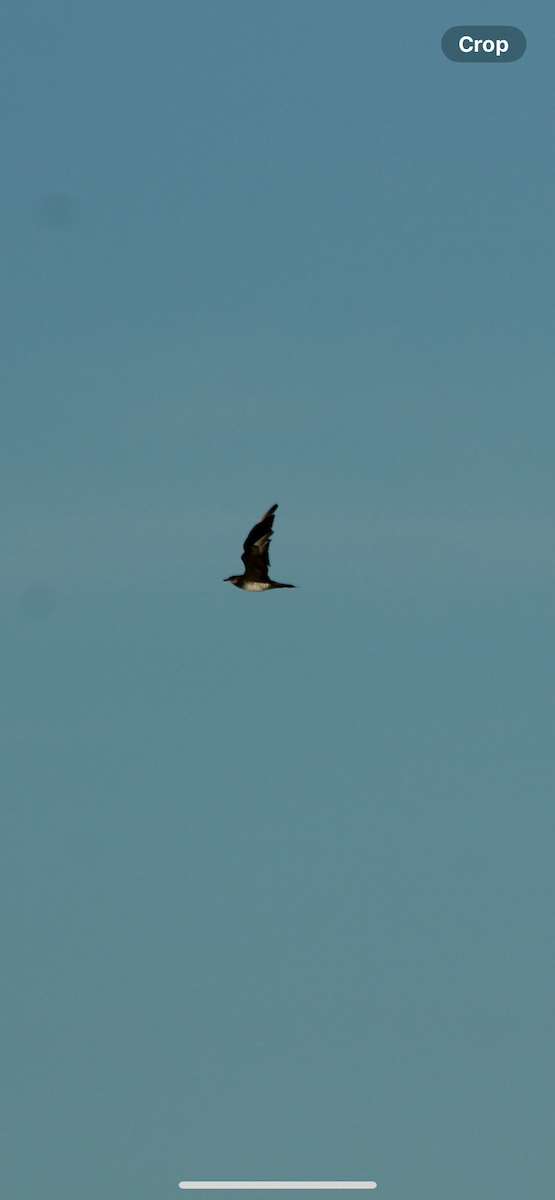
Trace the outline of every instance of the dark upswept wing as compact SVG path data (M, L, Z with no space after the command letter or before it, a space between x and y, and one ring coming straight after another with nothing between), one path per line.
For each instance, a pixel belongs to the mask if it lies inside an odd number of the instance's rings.
M274 504L251 530L244 543L242 558L245 568L245 576L247 580L254 582L268 582L269 560L269 545L273 530L274 513L279 505Z

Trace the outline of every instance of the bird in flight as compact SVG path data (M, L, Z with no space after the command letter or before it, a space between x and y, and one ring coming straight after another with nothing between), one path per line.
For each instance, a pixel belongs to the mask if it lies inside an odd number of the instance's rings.
M258 592L278 588L291 588L296 585L279 583L271 580L269 576L269 544L272 536L274 515L278 505L274 504L251 530L244 543L242 558L245 568L243 575L234 575L223 581L230 582L240 589L254 592Z

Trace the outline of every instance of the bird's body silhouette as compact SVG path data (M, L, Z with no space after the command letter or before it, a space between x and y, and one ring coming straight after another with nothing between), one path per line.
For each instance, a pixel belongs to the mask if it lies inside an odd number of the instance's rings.
M278 505L274 504L251 530L244 543L242 558L245 568L243 575L234 575L223 581L230 582L240 589L255 592L259 592L279 588L291 588L296 585L279 583L271 580L269 576L269 544L272 536L274 515Z

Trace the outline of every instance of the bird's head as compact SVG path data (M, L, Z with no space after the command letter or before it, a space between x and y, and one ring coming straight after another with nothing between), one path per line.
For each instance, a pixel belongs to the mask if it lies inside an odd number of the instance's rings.
M237 586L240 578L241 577L236 575L227 578L222 581L226 582L230 582L235 585Z

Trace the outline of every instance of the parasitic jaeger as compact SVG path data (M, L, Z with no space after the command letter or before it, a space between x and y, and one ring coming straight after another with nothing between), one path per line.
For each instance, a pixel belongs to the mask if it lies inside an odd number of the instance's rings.
M269 576L269 544L272 536L274 515L278 505L274 504L263 516L251 530L244 543L242 558L245 568L243 575L234 575L224 580L243 590L258 592L279 588L292 588L296 585L279 583L271 580Z

